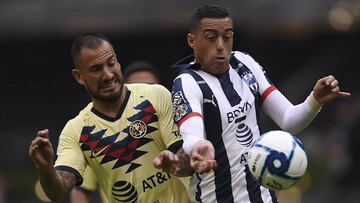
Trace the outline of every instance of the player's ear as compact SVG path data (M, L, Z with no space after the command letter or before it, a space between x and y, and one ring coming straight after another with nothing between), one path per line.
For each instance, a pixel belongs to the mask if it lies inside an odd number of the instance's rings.
M84 85L84 81L80 70L78 69L80 68L75 68L72 70L72 74L74 78L79 84Z
M194 41L195 41L194 38L195 37L194 34L190 33L188 33L187 36L187 42L190 48L191 47L193 50L195 48Z

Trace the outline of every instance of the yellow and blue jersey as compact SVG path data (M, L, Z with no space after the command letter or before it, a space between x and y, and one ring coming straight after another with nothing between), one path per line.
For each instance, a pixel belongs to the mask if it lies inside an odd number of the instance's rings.
M125 101L115 118L107 116L96 110L91 103L80 112L78 116L68 122L61 133L57 152L58 156L55 165L57 170L64 170L72 172L77 175L80 185L86 165L89 165L93 170L101 188L110 202L189 202L185 186L180 179L153 167L153 160L160 152L166 149L175 151L182 146L182 139L173 120L173 114L170 91L160 85L134 84L128 84Z

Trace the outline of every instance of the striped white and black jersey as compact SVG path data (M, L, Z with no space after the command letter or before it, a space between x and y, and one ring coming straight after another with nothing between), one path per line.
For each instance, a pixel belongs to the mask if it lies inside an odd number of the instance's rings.
M248 55L240 52L233 52L230 62L229 72L219 75L213 75L203 71L192 62L193 58L187 58L177 64L178 75L174 82L172 93L173 104L175 112L174 116L184 140L184 150L189 154L192 146L197 140L206 139L211 141L215 149L215 156L218 166L213 172L200 175L196 173L192 176L189 191L193 202L218 202L257 203L261 202L270 203L277 202L274 192L259 185L252 177L247 166L247 152L255 140L260 136L258 112L261 107L281 128L289 131L302 129L308 125L316 115L319 109L311 109L307 102L294 106L285 98L267 78L261 66Z
M175 110L175 119L179 126L182 134L191 133L191 129L199 125L203 126L202 132L198 131L196 133L212 142L215 148L215 156L218 166L212 173L202 174L194 174L192 178L189 190L193 201L198 202L277 202L274 194L267 189L260 187L258 183L254 181L249 172L247 166L246 158L248 149L252 144L260 135L257 113L261 100L266 98L265 93L275 89L267 79L259 65L255 62L249 56L239 52L235 52L233 60L238 60L235 68L231 67L227 73L215 76L200 70L196 70L196 67L184 68L179 76L175 80L173 88L173 102ZM189 119L193 117L200 117L197 119Z

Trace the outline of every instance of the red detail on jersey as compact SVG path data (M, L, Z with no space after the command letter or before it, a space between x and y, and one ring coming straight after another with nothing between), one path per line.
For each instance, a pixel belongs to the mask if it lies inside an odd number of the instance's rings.
M94 141L86 142L86 146L87 145L92 149L94 149L96 147L100 140L96 140Z
M130 162L131 161L134 159L134 152L138 147L140 141L141 140L137 139L128 144L127 148L121 148L116 150L109 153L103 153L106 154L108 156ZM125 152L127 152L125 156L124 155Z
M80 139L80 143L85 143L88 139L90 135L88 134L81 134Z
M118 158L122 156L121 155L126 151L126 148L119 148L121 149L116 149L116 150L106 154L108 156L110 156L114 158Z
M196 112L192 112L190 113L185 116L179 121L177 125L178 125L178 128L180 128L180 126L181 126L183 122L192 117L197 116L202 117L202 115L200 113Z
M144 124L148 124L152 118L153 116L153 114L150 114L145 116L141 119L146 123Z
M128 148L131 149L136 150L138 147L138 145L140 141L139 139L136 139L134 140L128 144Z
M133 161L134 157L134 151L130 151L132 152L129 152L127 156L123 156L119 157L119 159L129 162Z
M270 93L275 90L277 90L277 88L273 85L269 87L268 87L261 96L260 99L260 103L262 104Z
M155 108L150 104L150 105L144 108L143 111L145 112L152 113L152 114L156 112Z

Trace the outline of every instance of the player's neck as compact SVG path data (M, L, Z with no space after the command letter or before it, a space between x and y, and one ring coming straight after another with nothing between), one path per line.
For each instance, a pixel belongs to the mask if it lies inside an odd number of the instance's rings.
M93 105L96 110L110 117L111 117L115 118L117 115L119 111L125 100L127 89L126 85L124 85L122 91L120 98L116 101L112 102L106 102L94 99L93 100Z

